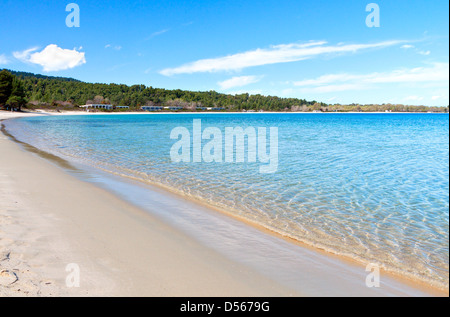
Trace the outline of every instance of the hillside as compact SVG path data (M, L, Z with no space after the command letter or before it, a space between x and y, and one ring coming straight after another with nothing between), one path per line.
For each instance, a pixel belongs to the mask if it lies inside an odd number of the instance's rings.
M20 78L21 79L29 78L29 77L41 79L46 79L63 81L74 82L82 82L78 80L73 78L61 77L50 76L37 74L26 72L16 71L5 69L8 71L12 74Z
M214 91L202 92L197 92L181 90L169 90L141 85L135 85L88 83L71 78L49 76L17 71L9 71L14 75L18 77L22 82L29 108L49 108L72 109L90 102L97 103L108 103L118 106L129 106L131 110L139 110L141 106L149 105L172 106L180 106L187 110L194 110L198 107L220 107L232 111L253 110L278 111L371 111L426 112L430 111L441 112L448 112L448 108L432 108L421 106L393 105L389 104L377 105L361 105L357 104L345 105L332 105L320 102L294 98L282 98L274 96L251 95L247 94L233 95L222 94Z

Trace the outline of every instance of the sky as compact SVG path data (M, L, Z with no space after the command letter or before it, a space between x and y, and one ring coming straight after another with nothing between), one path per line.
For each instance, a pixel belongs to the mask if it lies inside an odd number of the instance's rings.
M449 2L442 0L343 0L339 1L321 0L308 1L298 0L249 0L149 1L21 0L0 0L0 68L57 76L70 77L87 82L128 84L141 84L159 88L204 91L214 90L222 93L235 94L245 93L300 98L334 104L338 103L381 104L386 103L435 106L447 106L449 102Z

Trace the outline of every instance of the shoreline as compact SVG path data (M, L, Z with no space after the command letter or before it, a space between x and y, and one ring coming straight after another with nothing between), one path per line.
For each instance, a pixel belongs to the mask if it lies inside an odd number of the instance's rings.
M343 262L351 266L357 266L364 271L360 264L354 263L355 261L348 259L314 247L315 246L310 246L297 240L287 237L281 235L281 234L271 231L271 230L247 220L237 216L218 209L203 202L196 201L195 203L205 205L206 208L212 209L216 212L224 214L228 217L236 219L240 222L244 223L250 227L257 228L261 232L268 235L274 236L278 239L282 239L289 242L290 244L294 244L307 249L313 252L321 253L326 257L334 258L336 261ZM436 290L433 287L413 281L408 281L408 279L401 276L394 276L397 274L391 274L384 272L382 273L391 276L399 280L401 284L407 285L411 287L416 289L420 289L426 294L434 296L448 296L448 291ZM55 115L67 115L67 113L59 113ZM84 112L82 114L88 115L93 114ZM103 114L112 114L110 113L100 113ZM304 293L308 294L307 289ZM123 113L116 113L119 114L125 114ZM162 190L168 190L163 188ZM45 113L41 115L46 115Z
M59 112L51 110L32 110L20 112L13 112L0 110L0 116L14 118L23 116L46 115L56 116L67 115L146 115L153 114L151 115L164 114L198 114L263 114L431 114L429 115L438 114L442 115L445 114L449 115L449 112L356 112L352 111L346 112L279 112L269 111L257 112L259 111L251 112L239 112L235 111L227 112L203 111L199 112L193 111L182 111L178 112L168 111L144 111L140 112L136 111L106 112L91 112L72 110L63 110Z
M119 178L124 178L134 183L139 187L144 187L153 191L160 191L176 199L181 199L199 206L203 206L207 209L244 224L249 227L253 228L266 235L280 239L289 243L319 254L323 256L349 265L364 270L368 264L366 260L343 254L339 254L328 248L319 245L306 242L271 228L261 223L240 215L236 212L220 207L198 198L192 196L188 196L174 189L164 185L150 181L146 181L127 175L115 173L106 170L100 169L103 173L114 175ZM383 264L379 264L380 273L407 286L411 287L436 296L448 296L448 289L437 285L432 281L427 281L426 279L418 277L413 274L386 268ZM124 195L123 200L129 200ZM106 190L113 190L111 187ZM120 192L115 193L120 196ZM96 168L88 167L94 169Z
M188 196L177 190L168 186L148 180L147 181L128 175L113 172L99 168L104 173L113 175L119 178L123 178L135 183L139 187L148 187L151 191L159 190L169 196L191 202L199 206L202 206L209 210L238 221L265 234L298 246L305 249L318 253L324 256L359 268L363 271L369 263L364 258L356 258L350 255L337 253L333 250L324 246L301 240L295 237L272 228L260 222L253 220L241 215L235 210L228 209L213 204L209 202L193 196ZM380 273L401 283L421 290L427 293L439 296L448 296L448 289L444 286L437 285L434 281L413 275L415 274L398 270L387 268L381 263L379 265ZM129 200L124 195L123 200ZM133 200L128 202L133 204ZM89 169L95 169L90 166ZM116 194L121 195L118 191ZM106 190L114 190L110 188Z
M108 191L73 177L55 164L28 151L2 134L0 140L2 154L0 168L1 181L0 194L0 256L0 297L9 296L216 296L299 296L301 295L257 273L245 266L231 261L179 231L175 230L159 219L120 199ZM69 276L68 265L73 263L80 267L80 288L68 288L65 280Z

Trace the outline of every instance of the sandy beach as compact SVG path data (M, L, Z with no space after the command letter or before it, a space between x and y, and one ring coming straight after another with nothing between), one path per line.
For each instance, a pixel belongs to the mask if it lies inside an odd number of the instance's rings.
M0 140L0 247L0 296L260 296L265 295L286 296L295 294L245 267L231 262L156 219L105 191L68 175L50 162L24 150L2 134ZM72 271L70 264L76 264L80 270L80 287L67 287L66 279ZM17 114L0 113L0 119L12 118Z
M0 140L0 296L223 296L227 297L246 296L310 296L308 289L312 283L295 288L280 282L269 274L263 274L251 266L235 261L177 229L162 219L145 211L104 189L70 175L55 163L27 150L2 133ZM337 279L335 285L329 285L328 279L341 278L340 273L349 280L367 274L361 267L353 266L342 268L347 264L333 260L323 260L324 254L310 255L315 261L336 267L334 271L329 271L321 284L331 289L335 286L352 295L351 284L339 286L341 280ZM447 295L442 292L388 280L389 295L410 296ZM315 268L305 262L302 274L312 280L320 276L319 265ZM21 116L36 115L0 112L0 120ZM371 296L368 291L360 296ZM387 294L382 292L375 295L382 296ZM79 279L79 286L73 283Z

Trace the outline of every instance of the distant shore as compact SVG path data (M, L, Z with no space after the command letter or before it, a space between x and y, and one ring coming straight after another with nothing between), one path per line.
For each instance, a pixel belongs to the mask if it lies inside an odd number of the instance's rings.
M120 199L112 193L77 179L49 161L28 152L2 134L0 138L1 155L0 160L0 236L0 296L299 296L311 294L306 283L302 292L278 283L269 276L262 275L253 269L225 257L172 227L163 221ZM86 115L115 113L55 112L12 113L0 111L0 120L24 116L49 115ZM399 297L408 294L442 296L447 294L429 289L400 283ZM77 264L81 270L81 288L68 288L66 284L68 273L66 269L68 264ZM115 114L149 114L132 112L118 112ZM337 282L327 288L340 287Z
M89 112L82 110L63 110L59 111L53 110L37 109L39 110L25 110L18 112L4 111L0 110L0 114L5 118L10 118L40 115L98 115L141 114L450 114L447 112L357 112L351 111L325 112L321 111L315 112L311 111L307 112L273 111L239 111L241 112L233 111L103 111Z

